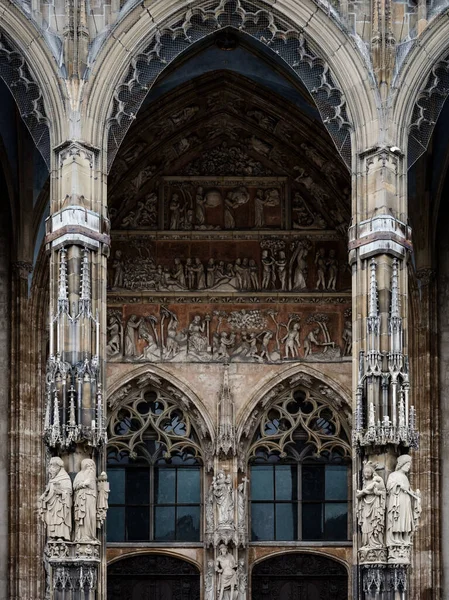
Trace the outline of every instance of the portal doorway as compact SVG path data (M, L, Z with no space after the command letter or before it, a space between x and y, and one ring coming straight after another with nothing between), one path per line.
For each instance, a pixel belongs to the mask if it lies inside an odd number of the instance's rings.
M189 562L171 556L156 554L140 555L118 561L108 567L107 600L200 600L200 575L198 570Z
M289 553L267 559L255 566L252 572L252 600L321 600L325 598L335 600L348 600L348 579L347 572L343 565L331 559L314 554Z

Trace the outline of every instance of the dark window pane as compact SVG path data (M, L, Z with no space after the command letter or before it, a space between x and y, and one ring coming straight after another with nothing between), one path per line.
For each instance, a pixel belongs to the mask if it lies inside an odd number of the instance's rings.
M125 504L125 473L124 469L109 469L107 474L109 483L110 485L109 504Z
M154 470L155 478L155 500L156 504L175 503L175 494L176 472L174 468L163 469L159 468Z
M178 473L177 492L177 503L200 503L200 473L199 469L185 469L179 468L177 472Z
M324 493L325 489L324 482L324 467L317 465L302 465L302 497L303 501L310 500L317 501L324 500Z
M149 495L149 472L148 468L140 469L129 468L126 472L126 504L149 504L150 500Z
M251 500L274 500L273 470L273 466L254 466L251 470Z
M288 541L297 539L297 504L281 503L283 504L276 504L276 540Z
M155 507L155 521L154 528L156 541L169 540L175 540L175 507Z
M279 465L275 467L276 500L297 500L297 469L296 465Z
M274 504L264 503L253 503L251 509L251 520L252 540L256 541L259 540L274 540Z
M316 504L302 504L302 540L319 540L323 539L323 505L318 503Z
M325 540L347 540L347 503L330 503L325 505Z
M128 541L149 541L149 506L126 506L126 516L127 538Z
M176 539L180 541L200 541L200 510L199 506L191 507L177 507L177 523L176 521L177 532Z
M109 507L107 517L107 541L110 542L121 541L125 541L125 511L124 507Z
M326 465L325 470L326 468L325 494L326 500L347 500L348 489L347 472L347 467L342 465Z

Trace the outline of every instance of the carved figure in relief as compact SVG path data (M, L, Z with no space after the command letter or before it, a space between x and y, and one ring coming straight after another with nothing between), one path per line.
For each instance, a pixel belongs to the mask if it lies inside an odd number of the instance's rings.
M315 258L315 262L317 269L317 278L316 289L320 289L320 285L323 290L326 289L325 275L326 271L326 267L325 248L321 247L316 254Z
M260 286L259 279L259 270L257 265L254 259L250 259L248 264L249 266L249 272L250 276L251 288L253 290L258 290Z
M96 541L97 505L97 487L95 462L91 459L84 459L81 463L81 471L76 475L73 486L74 490L74 509L75 531L75 541L80 542L89 542Z
M156 329L157 319L155 316L151 315L142 320L138 330L139 338L144 340L147 342L147 346L143 350L142 358L149 360L160 358L160 349L158 333ZM149 324L151 331L147 328Z
M189 345L189 350L198 353L202 353L207 351L209 344L209 340L208 335L204 335L207 329L210 321L210 316L206 315L203 321L200 315L195 315L189 326L189 335L188 339Z
M210 258L207 264L206 269L206 284L208 288L210 288L214 286L215 282L215 275L217 268L215 264L214 258Z
M262 359L270 360L270 358L269 345L274 335L272 331L267 331L263 333L261 348L259 356L261 360Z
M188 289L194 289L195 273L195 272L191 257L186 259L185 272L185 278L187 282L187 285Z
M318 341L317 337L320 333L320 329L318 327L309 332L304 341L304 358L312 354L313 350L313 345L319 346L322 344Z
M249 481L245 476L240 483L237 488L237 495L238 529L240 531L245 531L246 529L247 498L247 484Z
M206 532L211 533L214 531L214 501L213 486L211 485L208 493L206 498L205 507L206 528Z
M229 191L226 196L224 200L224 223L225 229L234 229L236 225L235 218L235 210L232 193L233 192Z
M270 289L272 282L273 276L273 272L274 258L270 254L268 250L263 250L261 255L262 271L262 289Z
M136 331L140 326L143 320L135 315L131 315L127 323L125 330L125 356L129 357L133 357L137 355L136 338Z
M225 591L229 591L228 600L236 600L238 593L238 587L237 566L233 555L229 553L226 545L222 544L219 547L219 553L216 560L216 570L218 574L218 600L224 600L224 595Z
M229 359L229 354L228 347L231 351L235 342L235 334L233 333L228 336L227 332L223 332L219 335L215 357L217 359Z
M177 256L174 260L174 265L172 271L172 278L180 287L184 289L186 288L186 284L184 272L184 268L180 260Z
M169 230L179 230L181 223L181 205L180 200L178 194L173 194L169 205L170 215L170 219Z
M348 356L352 354L352 322L346 319L345 323L342 338L344 345L343 355Z
M329 277L327 287L327 289L336 291L336 284L338 272L338 261L336 257L336 252L333 248L329 252L329 256L327 262L328 273Z
M200 260L197 256L192 268L194 273L196 274L196 289L201 290L206 288L206 279L204 267Z
M197 190L195 198L195 212L196 228L203 228L206 223L206 212L205 208L206 204L206 197L203 192L203 187L199 186Z
M234 528L234 505L232 485L230 475L225 475L224 471L220 470L213 478L212 483L212 487L215 503L217 507L217 525L218 529L223 528Z
M385 513L386 503L386 491L384 481L380 476L376 474L376 468L374 464L369 461L365 463L363 470L363 488L356 491L357 503L357 516L362 535L362 547L367 548L380 548L384 546Z
M107 356L111 358L120 354L121 354L121 323L119 319L116 315L112 315L109 319L107 327L107 335L108 339L106 347Z
M113 262L112 263L113 277L112 288L119 288L123 287L124 283L124 268L122 258L122 252L118 249L115 253Z
M50 458L49 469L49 480L45 490L39 499L39 509L42 519L47 527L47 535L49 539L58 539L70 541L72 528L72 483L70 477L64 468L64 464L61 458L57 457Z
M310 243L301 241L292 244L291 248L293 251L289 264L289 290L301 290L307 288L306 278L307 276L307 264L306 260L310 247Z
M287 359L291 356L291 358L299 357L300 346L301 347L299 334L300 330L300 322L296 319L289 319L287 326L287 333L284 338L281 339L281 343L285 343L285 349L284 358Z
M386 547L405 546L410 546L412 542L412 537L414 532L417 527L421 511L421 495L419 489L415 492L411 490L408 476L411 466L411 456L406 454L398 457L395 471L389 475L386 486L388 495L387 504Z
M276 260L275 261L276 274L279 281L280 286L279 290L286 291L287 289L287 261L286 256L284 251L280 251Z
M215 565L213 560L208 560L207 564L207 568L205 576L205 600L215 600L214 595L214 589L215 569Z

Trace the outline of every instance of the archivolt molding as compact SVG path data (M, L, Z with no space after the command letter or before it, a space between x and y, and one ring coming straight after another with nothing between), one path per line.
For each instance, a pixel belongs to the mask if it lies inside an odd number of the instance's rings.
M253 570L255 566L265 561L275 557L290 554L305 554L314 555L320 557L326 557L342 565L347 571L349 577L351 574L351 568L347 561L335 554L333 548L320 548L319 551L302 546L295 548L294 547L288 548L284 548L281 550L274 549L268 553L261 556L257 556L251 564L251 570ZM339 552L338 548L335 552Z
M449 94L449 8L433 20L429 24L423 33L415 42L394 81L390 110L390 120L389 141L400 147L408 150L408 163L409 167L425 152L431 137L435 125L444 103Z
M351 163L351 132L355 133L356 146L362 148L377 139L378 105L377 93L369 68L352 38L310 0L292 6L290 2L278 2L274 8L261 0L203 0L190 3L167 3L159 0L142 12L137 7L133 13L135 22L130 26L130 17L118 27L114 36L115 41L106 43L93 66L92 85L89 96L91 135L86 134L96 145L100 144L103 123L108 122L107 139L102 142L108 149L109 168L126 132L150 87L166 66L181 53L189 49L193 43L227 27L232 27L271 49L287 63L304 83L318 105L325 124L348 165Z
M132 549L110 559L107 563L108 567L122 560L144 555L162 555L180 559L187 562L198 569L199 573L201 573L202 565L190 556L182 553L182 549L179 549L151 548L140 549Z
M18 106L21 115L49 169L51 161L51 148L59 142L64 134L62 130L66 127L64 116L64 98L59 86L59 77L56 64L42 36L30 21L22 13L19 9L11 4L2 8L2 23L0 29L0 75L9 88Z

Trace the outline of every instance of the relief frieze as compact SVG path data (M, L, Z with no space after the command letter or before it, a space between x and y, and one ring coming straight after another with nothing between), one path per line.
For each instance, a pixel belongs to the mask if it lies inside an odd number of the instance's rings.
M127 305L108 309L107 344L108 360L116 362L221 362L279 363L293 361L339 361L350 355L352 347L352 327L349 315L350 298L344 308L323 307L318 311L312 306L303 305L300 310L287 304L275 307L265 304L242 304L237 306L215 303L198 305L194 304L153 304Z

